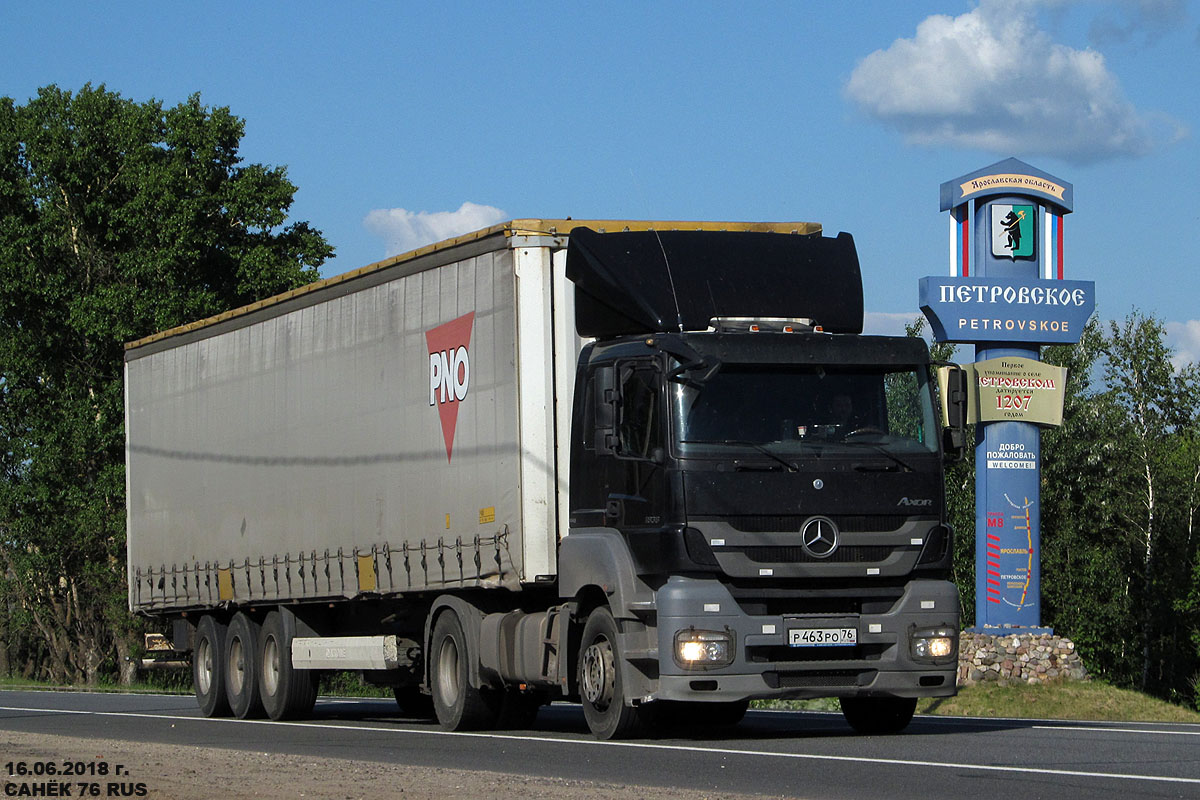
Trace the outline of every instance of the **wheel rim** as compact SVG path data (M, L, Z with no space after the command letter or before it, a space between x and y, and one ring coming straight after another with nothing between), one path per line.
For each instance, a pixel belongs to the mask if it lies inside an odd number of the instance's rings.
M265 692L272 696L276 694L279 686L280 660L280 651L276 639L272 636L265 639L263 654L263 687Z
M581 675L581 691L585 700L599 711L604 711L611 704L615 689L615 663L612 646L608 639L602 637L597 639L583 652Z
M242 691L244 682L244 669L243 644L240 637L231 640L229 650L229 664L228 679L230 687L234 695L240 695Z
M197 649L197 682L200 693L206 695L211 691L213 683L213 653L211 643L207 638L202 638Z
M446 706L453 707L457 702L460 690L459 671L459 654L456 644L451 636L446 636L442 641L438 653L438 666L437 685L441 696Z

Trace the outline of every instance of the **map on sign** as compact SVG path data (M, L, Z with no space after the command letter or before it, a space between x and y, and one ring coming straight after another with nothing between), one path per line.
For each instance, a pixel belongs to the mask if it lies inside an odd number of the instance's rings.
M1024 575L1023 580L1019 577L1022 570L1018 567L1012 574L1003 577L1008 578L1007 587L1010 590L1020 589L1020 600L1014 603L1007 595L1002 598L1005 603L1018 609L1034 604L1028 596L1033 573L1034 548L1033 543L1033 533L1030 510L1032 502L1026 497L1021 505L1013 501L1006 493L1005 499L1018 513L1009 516L1013 522L1013 530L1018 532L1025 531L1027 543L1027 562L1023 571Z

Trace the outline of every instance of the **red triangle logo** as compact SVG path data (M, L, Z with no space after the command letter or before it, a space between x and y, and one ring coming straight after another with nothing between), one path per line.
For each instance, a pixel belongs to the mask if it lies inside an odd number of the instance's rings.
M429 355L428 384L430 406L437 405L448 461L451 459L459 406L468 394L470 381L469 347L475 312L470 313L427 331L426 336Z

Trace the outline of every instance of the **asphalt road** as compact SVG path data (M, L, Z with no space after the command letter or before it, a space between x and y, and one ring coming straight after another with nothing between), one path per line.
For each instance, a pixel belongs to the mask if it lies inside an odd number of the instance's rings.
M902 736L871 737L855 735L838 714L752 711L739 726L725 731L697 731L654 740L600 743L590 737L578 706L557 705L541 710L537 730L480 734L448 733L431 723L399 718L390 700L320 699L311 720L299 722L217 720L200 717L193 697L0 691L0 731L117 739L511 773L650 786L812 798L869 798L873 800L998 797L1031 798L1200 798L1200 725L1139 723L1094 723L918 717Z

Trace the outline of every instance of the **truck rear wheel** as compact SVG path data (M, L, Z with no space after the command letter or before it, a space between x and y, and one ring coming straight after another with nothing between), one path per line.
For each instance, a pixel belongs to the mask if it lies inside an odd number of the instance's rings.
M846 720L857 732L865 734L895 734L907 727L913 717L917 700L912 698L874 697L842 697L840 701L843 715Z
M192 666L194 687L199 707L204 717L224 717L230 715L230 708L226 692L224 675L226 626L209 615L204 615L197 626Z
M259 626L245 614L239 611L230 622L225 639L225 670L226 690L231 711L239 719L262 717L264 711L258 688L258 652Z
M621 655L616 622L608 608L600 607L591 612L584 627L578 661L579 668L578 683L585 718L591 731L596 738L604 740L626 737L636 732L640 722L638 709L626 705L624 688L620 671Z
M317 693L317 687L312 671L293 669L291 659L292 636L285 628L283 616L277 611L272 611L266 617L261 629L258 653L259 677L259 692L265 713L273 720L291 719L307 715L313 708Z
M453 731L486 729L494 727L499 713L500 694L470 685L470 651L461 622L454 610L446 610L437 617L430 641L432 698L436 717L443 728Z

